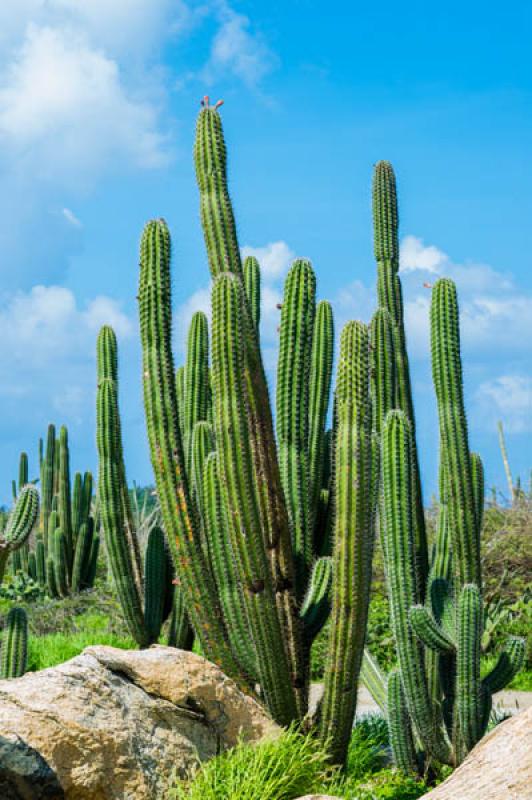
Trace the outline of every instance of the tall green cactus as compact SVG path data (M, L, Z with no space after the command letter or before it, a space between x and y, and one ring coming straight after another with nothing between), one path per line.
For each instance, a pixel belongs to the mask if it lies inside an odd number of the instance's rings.
M131 545L131 539L137 537L131 522L132 518L123 457L116 377L117 373L117 348L114 333L107 325L100 330L97 349L98 373L97 404L97 443L99 458L99 470L98 489L102 521L107 553L115 586L130 633L141 648L157 641L163 621L166 595L172 592L171 576L167 574L164 540L161 529L153 529L149 535L145 560L145 578L143 582L137 562L138 545Z
M428 554L420 473L416 442L415 419L404 324L404 314L401 283L399 276L399 220L395 174L392 165L387 161L380 161L375 165L373 184L373 210L375 258L377 262L377 289L379 306L389 312L394 328L395 382L395 398L394 407L404 411L411 425L413 448L412 454L413 464L413 500L415 504L416 582L419 600L424 595L428 573Z
M349 742L357 697L357 681L361 666L366 630L374 534L373 491L372 487L371 406L369 396L369 339L367 326L360 323L348 323L342 332L336 390L336 403L338 422L336 438L336 487L334 535L335 542L334 555L335 575L332 594L331 631L329 643L329 657L326 665L324 698L320 710L320 732L323 739L328 741L332 759L342 763Z
M27 664L28 638L28 622L25 610L14 606L9 611L2 636L0 656L0 678L7 679L21 677L26 672Z
M511 680L521 666L524 656L524 642L512 639L497 663L506 665L500 672L498 666L481 681L480 660L483 620L480 539L483 503L483 473L480 458L469 451L467 425L463 398L458 306L455 285L448 279L440 279L433 288L431 315L432 366L440 420L440 484L441 504L436 541L425 595L417 600L416 573L417 548L416 543L414 462L411 423L403 411L390 411L385 422L383 436L383 465L384 553L404 704L392 702L388 709L391 737L396 763L404 769L426 769L432 760L457 765L483 736L489 719L493 686L502 687L496 675L504 674L504 681ZM421 744L424 757L410 758L413 737Z

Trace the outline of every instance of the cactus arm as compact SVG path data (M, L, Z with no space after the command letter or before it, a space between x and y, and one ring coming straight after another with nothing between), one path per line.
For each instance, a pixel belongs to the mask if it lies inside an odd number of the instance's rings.
M258 261L254 256L249 256L245 259L243 269L244 279L244 283L253 322L257 330L257 335L259 336L261 293L260 295L261 285L260 267Z
M185 479L185 465L179 426L171 338L170 236L165 222L160 219L148 223L144 231L141 244L139 300L141 339L143 354L143 382L145 413L151 457L165 530L172 552L180 587L183 592L190 621L207 657L220 665L228 675L238 680L238 667L227 641L220 608L210 570L202 552L198 521L191 502L189 488Z
M478 587L473 584L466 584L461 590L458 601L457 628L457 657L456 702L458 714L460 735L468 750L472 749L480 738L481 704L482 697L480 675L480 645L482 630L482 601ZM456 749L460 753L460 746Z
M411 627L416 635L426 647L438 653L452 653L456 649L455 644L442 628L438 624L425 606L417 605L411 608L409 612L409 619Z
M369 399L369 339L367 326L356 322L345 325L341 337L336 394L338 425L336 437L334 567L329 654L324 681L324 695L320 710L320 738L325 742L333 762L342 764L345 760L356 708L357 686L365 639L371 573L367 571L368 553L373 545L373 518L371 480L371 409Z
M212 362L215 404L216 438L219 455L223 497L227 512L228 527L243 586L249 623L255 648L260 683L270 712L276 721L287 724L297 717L295 697L276 608L270 570L265 551L256 499L250 442L250 421L247 412L247 388L244 375L243 289L241 283L233 276L227 273L217 278L213 286L212 301Z
M477 453L471 453L470 459L471 461L471 470L473 495L475 510L478 553L480 553L480 547L481 533L483 521L485 492L484 470L482 461L480 457Z
M296 593L299 598L303 597L312 565L313 536L309 506L309 464L308 441L309 374L315 309L315 276L309 261L299 260L292 265L286 280L281 315L279 355L277 377L277 431L281 479L288 508L296 574Z
M509 637L504 649L500 654L498 659L495 665L482 681L482 685L491 695L504 689L509 684L522 668L525 660L526 651L524 639L517 637Z
M331 608L331 594L333 578L333 561L331 557L321 557L315 562L301 609L301 615L303 623L306 641L312 643L323 627L329 617Z
M56 528L53 538L53 551L54 577L57 590L61 597L67 597L69 593L68 566L68 559L66 538L61 528Z
M176 371L176 396L178 407L178 421L181 438L184 442L185 430L185 423L184 419L185 409L185 366L180 366Z
M76 472L74 476L72 495L72 507L71 514L72 524L73 544L75 549L77 537L82 523L83 490L83 479L81 473Z
M412 730L401 680L401 675L399 669L393 669L388 676L387 687L387 694L388 724L390 740L394 762L397 768L408 774L417 771L417 762Z
M379 161L375 167L373 182L373 212L375 257L377 262L378 280L377 286L379 306L388 310L394 325L396 380L395 388L396 400L393 406L404 411L411 425L412 437L412 464L414 488L416 565L417 601L423 603L428 572L428 553L419 462L416 444L416 430L404 322L404 315L401 284L399 276L399 222L396 181L392 165L386 161Z
M21 677L26 672L27 666L28 622L25 610L17 607L12 607L8 614L2 638L0 669L0 678L7 679Z
M184 595L179 586L176 584L174 594L173 601L168 630L167 644L174 647L185 650L191 650L194 640L194 632L190 624L186 610Z
M310 361L310 381L308 405L308 442L310 486L308 491L310 506L310 524L315 530L321 491L323 486L325 459L325 427L330 395L333 360L334 336L334 328L332 308L327 301L321 301L317 305L312 338L312 347Z

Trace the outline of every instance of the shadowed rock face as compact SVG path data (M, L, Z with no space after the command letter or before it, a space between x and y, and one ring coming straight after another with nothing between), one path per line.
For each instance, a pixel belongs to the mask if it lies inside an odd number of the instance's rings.
M20 737L15 736L8 738L0 737L0 797L4 800L62 800L65 796L55 773L40 754L29 746Z
M0 800L44 798L63 800L153 800L164 790L173 771L183 776L196 764L235 744L240 736L251 741L279 732L259 704L244 694L215 666L195 654L166 647L156 647L141 651L125 651L108 647L90 647L79 656L56 667L9 681L0 681Z

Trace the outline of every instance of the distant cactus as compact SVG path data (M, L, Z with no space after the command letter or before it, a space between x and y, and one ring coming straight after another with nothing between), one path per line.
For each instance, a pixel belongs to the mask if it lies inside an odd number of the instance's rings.
M39 443L41 498L38 537L33 544L33 550L26 544L18 557L16 552L11 563L13 571L21 570L32 577L31 569L35 571L36 579L42 588L46 588L53 598L93 587L95 573L91 579L90 560L94 535L94 520L92 512L92 476L90 472L75 474L72 485L70 475L70 457L67 428L61 427L58 439L54 424L48 427L46 450L41 439ZM19 488L21 479L28 476L28 457L22 452L19 469ZM62 545L58 544L56 532L59 527L62 532ZM47 571L52 564L53 574L47 576Z
M8 614L3 633L0 654L0 678L7 679L20 677L26 672L27 666L28 636L28 624L26 612L21 608L13 607Z

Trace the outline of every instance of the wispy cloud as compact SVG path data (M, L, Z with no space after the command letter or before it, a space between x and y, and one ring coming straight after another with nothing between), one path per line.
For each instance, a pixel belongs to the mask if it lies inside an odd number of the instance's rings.
M507 432L514 433L532 432L532 377L528 375L512 374L498 376L481 384L476 391L475 398L478 411L482 418L484 427L488 426L495 430L496 420L503 419Z
M64 217L73 227L80 228L82 227L82 223L70 209L66 207L62 209L62 213Z

